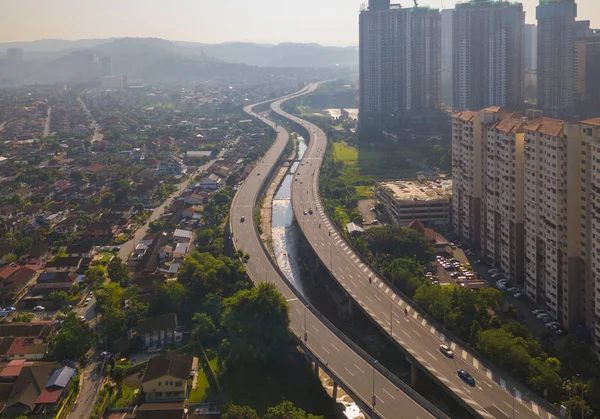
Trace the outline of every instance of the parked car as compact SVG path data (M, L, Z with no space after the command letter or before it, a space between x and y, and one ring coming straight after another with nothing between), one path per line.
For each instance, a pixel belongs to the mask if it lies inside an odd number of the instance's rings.
M555 332L558 336L563 336L567 334L567 330L566 332L563 328L559 327Z
M243 215L240 220L240 222L243 222L241 223L245 222L245 218Z
M513 297L517 299L525 299L527 297L526 294L520 292L516 292L518 293L513 294Z
M309 212L310 216L311 215L313 214L313 210L311 207L308 212Z
M503 284L498 282L496 285L496 286L499 290L504 291L506 290L506 286Z
M33 311L44 311L45 309L45 307L43 306L37 305L39 306L35 306L33 309Z
M490 276L494 279L500 279L500 278L504 279L504 275L500 273L495 273Z
M458 369L457 372L458 376L464 381L471 386L475 386L475 381L473 377L465 370L463 369Z
M4 309L10 311L15 311L17 310L16 307L10 306L9 306Z
M307 213L308 215L307 210L303 210L303 215L307 215Z
M507 291L512 293L516 293L519 292L519 289L515 287L509 287L511 288L507 288Z
M494 268L488 270L488 274L492 275L498 273L499 271L498 269Z
M540 308L536 309L535 308L532 312L532 314L536 315L537 316L539 314L545 313L545 310Z
M439 348L441 353L442 353L447 357L449 358L453 358L453 351L446 345L442 344Z

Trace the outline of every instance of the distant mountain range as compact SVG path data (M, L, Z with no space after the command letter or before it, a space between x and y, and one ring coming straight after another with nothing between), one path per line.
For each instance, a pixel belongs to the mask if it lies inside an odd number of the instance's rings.
M0 82L16 80L43 83L59 81L84 81L100 75L97 60L107 56L112 57L112 74L140 74L146 78L158 80L220 76L226 76L245 72L256 73L255 67L310 69L349 67L356 67L358 59L358 49L354 47L328 47L315 44L296 44L290 43L275 45L244 43L204 44L189 42L176 42L153 38L120 38L118 39L94 39L73 41L59 40L45 40L25 42L0 43ZM9 61L4 59L7 48L23 48L25 58L21 61Z

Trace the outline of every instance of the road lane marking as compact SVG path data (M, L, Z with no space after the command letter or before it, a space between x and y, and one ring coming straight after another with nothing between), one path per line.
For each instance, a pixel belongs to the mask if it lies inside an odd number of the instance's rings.
M319 331L315 326L311 324L311 326L317 333Z
M532 408L533 412L537 415L539 415L539 409L538 405L532 402Z
M477 369L479 369L479 363L477 359L473 358L473 366Z
M395 400L395 397L390 394L386 389L382 389L386 394L394 400Z
M417 331L413 330L413 333L418 336L421 337L421 336Z
M344 367L345 370L353 377L354 377L354 374L346 367Z
M354 365L360 372L364 374L366 372L364 371L359 367L355 364Z
M329 344L335 349L335 350L339 352L339 349L332 343Z
M520 413L516 408L516 406L514 407L510 404L505 401L502 402L508 406L510 410L513 410L514 408L514 412L518 414Z
M322 345L321 344L322 349L329 355L331 355L331 353Z
M438 361L439 359L433 355L433 354L428 351L426 351L427 354L431 356L434 360Z
M451 342L450 345L451 348L454 352L456 349L456 344L455 342Z

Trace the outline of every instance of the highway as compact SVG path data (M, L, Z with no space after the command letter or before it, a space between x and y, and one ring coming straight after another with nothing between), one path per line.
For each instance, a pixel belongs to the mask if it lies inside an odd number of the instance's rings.
M388 378L391 374L378 365L373 366L372 361L345 343L340 332L331 328L320 319L317 312L303 304L303 298L286 282L261 243L253 214L260 194L270 172L278 162L288 141L288 134L286 130L252 111L257 104L244 108L247 113L272 127L277 133L277 137L273 145L239 189L232 204L230 219L231 233L235 248L251 255L246 267L247 272L254 283L269 282L274 283L290 304L291 330L300 340L304 340L304 346L321 365L332 374L335 381L355 394L365 406L371 407L373 392L376 400L375 407L376 417L391 419L404 418L443 418L447 417L419 396L404 383ZM309 93L315 89L317 85L311 85L296 94L284 97L288 98ZM276 103L280 104L283 99L279 99Z
M273 103L272 110L286 119L294 121L306 128L310 135L309 145L292 183L292 204L295 217L305 236L322 262L330 271L338 283L382 330L393 338L404 351L453 395L480 417L501 419L512 418L554 418L557 413L548 409L543 401L536 397L531 397L527 388L479 359L477 354L459 347L455 342L449 342L437 325L433 325L415 310L411 301L405 301L382 281L339 233L327 215L320 199L318 183L320 168L327 144L325 133L313 124L289 114L281 109L281 101ZM468 370L475 380L475 386L467 385L457 374L458 369ZM451 359L440 353L439 345L446 342L455 352L455 356Z

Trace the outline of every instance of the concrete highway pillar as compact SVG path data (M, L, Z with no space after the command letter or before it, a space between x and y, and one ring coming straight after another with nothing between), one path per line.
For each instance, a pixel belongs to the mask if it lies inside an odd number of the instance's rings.
M420 374L418 366L411 360L407 358L407 361L410 363L411 367L411 380L410 384L412 388L416 388L417 383L419 374Z
M315 362L314 371L316 376L318 377L319 375L319 366L317 362Z
M333 384L332 396L332 400L333 398L334 402L337 402L337 399L338 385L335 381Z

